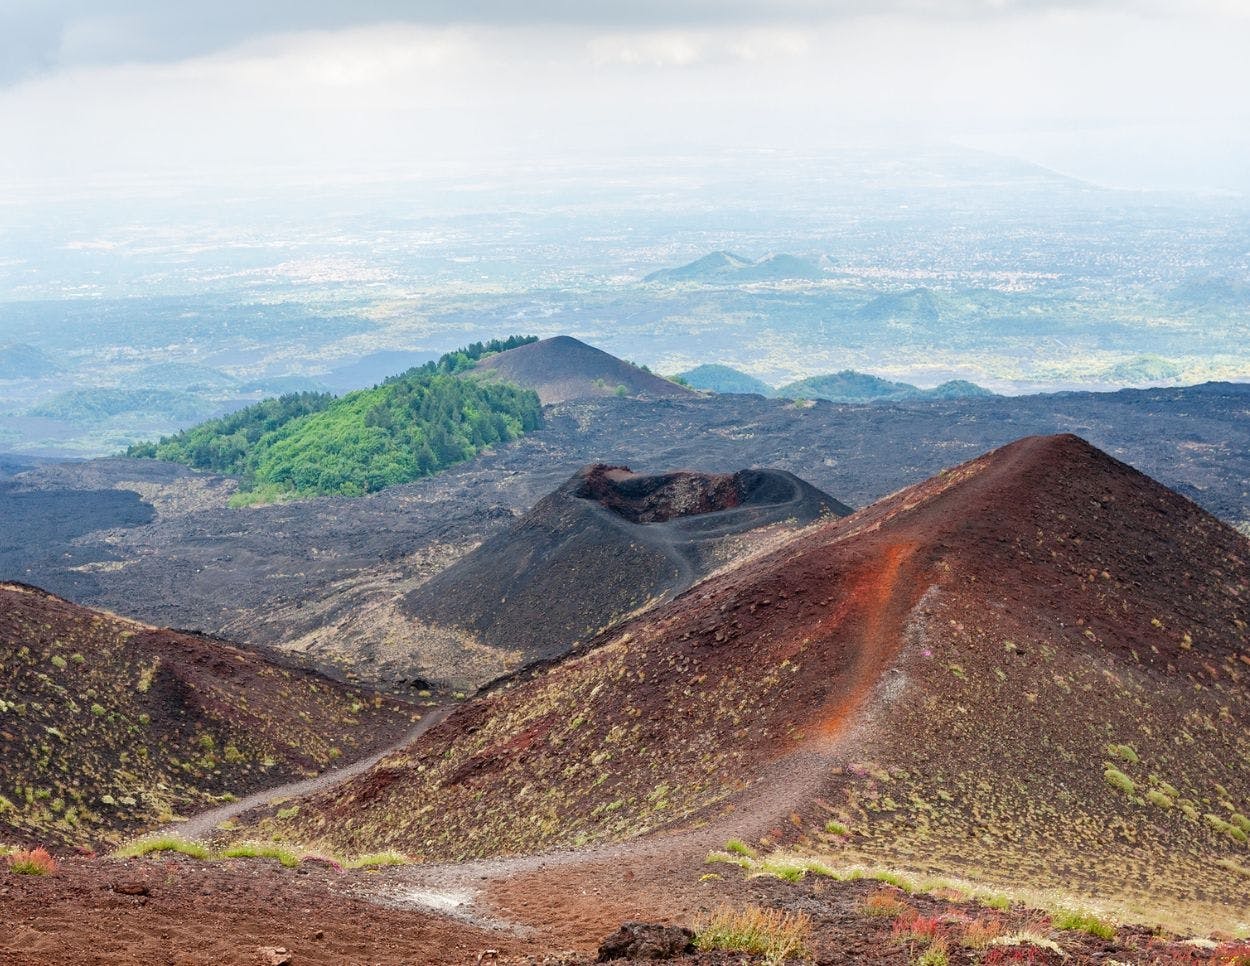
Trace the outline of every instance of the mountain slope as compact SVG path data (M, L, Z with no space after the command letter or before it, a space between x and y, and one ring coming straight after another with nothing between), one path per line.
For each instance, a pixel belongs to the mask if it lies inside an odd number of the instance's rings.
M599 640L596 648L472 703L403 754L385 760L330 799L311 799L279 833L353 849L388 844L442 856L488 855L626 838L689 820L854 859L1044 888L1075 888L1126 911L1204 906L1231 917L1240 906L1246 854L1242 826L1250 808L1250 715L1246 684L1250 653L1250 543L1196 506L1073 436L1025 438L806 534L772 554L716 577ZM823 831L831 817L852 829L849 837Z
M479 686L499 672L491 660L478 669L477 655L509 654L513 668L553 658L599 631L665 599L671 599L719 566L824 515L844 516L850 509L790 474L774 470L751 470L721 475L680 472L650 476L632 474L627 468L598 465L586 467L507 529L409 594L401 608L415 624L409 636L419 648L426 640L458 643L460 657L434 661L420 675L462 688Z
M411 725L413 710L294 667L275 664L218 640L155 628L83 608L26 585L0 583L0 840L72 844L116 841L123 833L210 805L226 793L239 794L319 771L340 758L352 759L399 738Z
M484 359L476 366L479 372L493 374L536 393L544 405L602 396L683 397L694 395L692 391L568 336L559 336L513 348Z

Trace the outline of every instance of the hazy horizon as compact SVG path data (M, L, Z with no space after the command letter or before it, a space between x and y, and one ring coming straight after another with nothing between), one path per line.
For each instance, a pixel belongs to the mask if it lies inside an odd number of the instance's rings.
M854 144L886 149L953 144L1018 158L1106 187L1250 193L1250 125L1243 91L1250 89L1250 7L1237 2L1140 0L897 0L887 3L840 2L616 4L398 3L161 4L147 1L0 3L0 118L9 146L0 162L0 190L12 200L156 181L211 191L294 178L347 181L454 166L467 179L509 164L558 160L585 166L626 157L716 157L728 151L768 150L819 156Z

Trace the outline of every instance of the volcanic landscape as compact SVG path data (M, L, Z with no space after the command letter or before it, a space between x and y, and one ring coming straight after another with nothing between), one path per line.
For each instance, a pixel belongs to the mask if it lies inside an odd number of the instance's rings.
M505 379L539 394L544 426L428 479L371 494L229 508L239 481L157 461L119 458L18 468L0 483L6 525L0 575L0 839L10 862L42 864L51 875L0 874L0 963L570 963L646 958L705 963L1250 963L1250 542L1234 525L1250 519L1249 389L1238 386L853 406L697 394L565 337L491 354L464 379Z

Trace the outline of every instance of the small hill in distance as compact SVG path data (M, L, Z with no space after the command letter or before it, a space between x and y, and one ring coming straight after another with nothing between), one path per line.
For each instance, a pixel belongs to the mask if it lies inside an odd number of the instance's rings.
M313 774L340 760L351 760L401 737L412 727L413 709L287 664L278 664L218 640L148 626L82 607L27 585L0 582L0 841L79 845L117 842L123 834L217 804L226 798Z
M679 379L692 388L719 394L753 394L769 397L776 395L774 388L763 381L724 364L703 364L678 375Z
M569 336L559 336L523 345L485 358L477 364L476 372L495 375L513 384L535 392L543 405L615 395L633 397L654 398L695 396L691 390Z
M730 475L680 471L655 475L636 474L624 467L598 464L584 468L509 527L408 595L401 608L415 623L408 636L416 647L426 647L431 670L417 669L422 676L456 688L477 687L499 674L501 664L510 670L557 657L598 632L664 600L670 600L715 569L785 533L824 517L845 516L850 509L789 473L777 470L744 470ZM458 649L459 658L446 653L447 647ZM456 680L444 677L453 668Z
M753 394L794 399L820 399L841 403L860 403L917 399L950 399L994 396L994 392L964 380L951 380L927 390L908 383L893 381L852 370L846 370L833 374L810 377L775 388L754 377L726 365L706 364L679 374L678 378L692 388L717 393Z
M58 373L63 369L45 352L28 344L19 343L0 346L0 380L10 380L40 378Z
M963 380L949 381L927 391L912 385L850 370L845 370L834 374L811 377L782 386L775 392L778 396L795 399L820 399L843 403L881 402L914 399L943 399L993 396L993 392Z
M29 415L72 422L87 423L101 422L120 415L141 414L155 414L184 422L205 417L222 409L219 405L194 393L168 389L85 388L64 391L28 410Z
M1120 385L1132 386L1151 385L1174 383L1183 376L1183 369L1166 359L1156 356L1141 356L1115 365L1106 370L1104 377L1107 381Z
M783 253L768 255L757 262L726 251L717 251L682 266L654 271L643 278L646 283L673 284L677 283L732 284L777 281L817 281L826 277L825 271L817 264L795 256Z
M941 317L940 305L934 292L926 288L918 288L906 292L896 293L884 293L874 298L855 312L855 318L863 322L871 323L904 322L930 324L938 322Z

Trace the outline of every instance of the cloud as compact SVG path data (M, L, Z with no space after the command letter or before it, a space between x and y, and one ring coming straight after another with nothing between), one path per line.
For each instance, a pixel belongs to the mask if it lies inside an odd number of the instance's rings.
M1169 0L621 0L607 3L590 0L313 0L222 0L191 4L159 0L0 0L0 85L50 71L85 65L172 61L197 56L274 34L400 23L432 27L463 25L507 28L570 27L651 35L650 50L635 45L635 54L645 62L657 55L670 62L684 55L676 47L663 51L665 32L733 26L761 28L819 24L863 16L895 14L923 18L979 18L1011 16L1049 10L1114 9L1125 11L1155 11L1177 5ZM1189 5L1236 6L1243 0L1188 0Z

